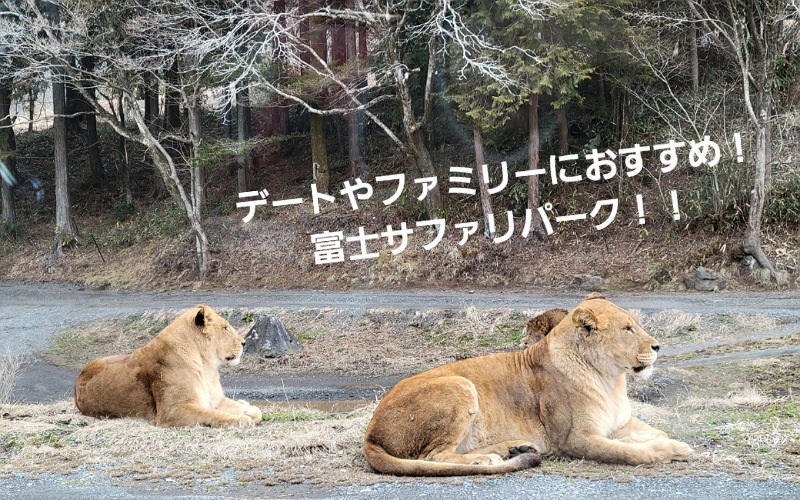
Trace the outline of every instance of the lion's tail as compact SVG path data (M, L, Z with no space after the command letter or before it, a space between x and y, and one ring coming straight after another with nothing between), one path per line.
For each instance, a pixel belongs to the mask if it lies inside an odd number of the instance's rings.
M458 464L420 460L397 458L387 453L380 445L367 441L364 445L363 451L367 461L372 468L381 473L400 476L430 476L434 477L449 476L476 475L496 474L513 472L537 466L541 461L541 455L537 453L525 453L495 465L480 465Z

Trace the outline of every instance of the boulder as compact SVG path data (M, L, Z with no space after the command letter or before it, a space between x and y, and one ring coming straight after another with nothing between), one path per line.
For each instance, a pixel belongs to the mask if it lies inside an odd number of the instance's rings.
M572 287L582 290L592 292L592 291L597 292L601 291L606 288L605 281L602 277L585 274L581 274L575 276L571 284Z
M717 275L702 267L698 267L693 274L687 275L684 279L684 283L688 289L707 292L718 291L724 289L727 283L727 278Z
M265 357L273 358L295 354L302 352L304 348L297 338L292 333L288 332L280 320L275 315L258 315L253 326L245 337L245 344L244 349L245 353L256 354Z

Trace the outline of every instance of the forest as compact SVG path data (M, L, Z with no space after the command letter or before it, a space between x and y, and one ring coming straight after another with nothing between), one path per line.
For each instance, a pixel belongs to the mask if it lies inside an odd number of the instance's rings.
M491 259L497 269L520 252L519 245L553 245L569 232L576 242L631 239L631 253L665 251L659 242L667 231L739 258L750 255L775 285L795 277L800 226L800 168L797 167L800 4L788 0L4 0L0 6L0 174L2 174L2 243L8 256L26 254L46 226L47 262L69 260L78 247L107 256L142 242L113 232L131 221L177 220L183 270L201 280L222 271L220 242L233 236L247 214L247 197L269 207L254 213L298 230L297 243L284 251L314 253L314 239L324 228L354 249L383 237L390 243L372 262L401 270L395 237L423 234L427 225L447 220L448 258L468 262L449 276L454 279L481 273ZM704 253L665 266L673 270L708 264ZM495 253L483 250L513 236L516 245ZM764 246L765 233L782 243Z

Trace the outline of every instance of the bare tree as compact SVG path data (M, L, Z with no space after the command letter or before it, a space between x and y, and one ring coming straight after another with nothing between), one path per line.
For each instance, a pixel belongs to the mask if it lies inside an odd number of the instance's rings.
M54 66L55 73L52 86L53 104L53 131L55 178L56 212L56 219L55 238L53 250L56 256L63 256L63 246L71 244L75 237L75 229L73 225L69 190L67 148L67 127L65 114L66 110L66 92L63 73L58 66Z
M792 56L800 43L800 4L783 0L744 0L736 3L705 0L687 0L696 21L701 23L712 40L739 69L742 75L741 81L745 107L748 119L756 131L753 187L750 193L750 206L743 244L745 252L755 257L761 266L769 270L773 278L778 282L781 278L761 246L761 230L768 178L768 173L772 155L771 131L775 115L773 88L776 69L780 59Z
M13 196L13 188L16 183L16 144L13 124L10 113L11 103L11 96L13 85L11 79L0 79L0 186L2 198L2 220L8 224L13 224L16 220L15 204Z

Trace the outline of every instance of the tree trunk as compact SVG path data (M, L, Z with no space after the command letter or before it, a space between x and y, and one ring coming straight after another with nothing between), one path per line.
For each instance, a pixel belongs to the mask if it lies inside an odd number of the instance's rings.
M165 127L173 129L177 129L181 127L180 101L180 92L173 87L179 83L178 64L176 61L173 66L166 74L165 103Z
M744 237L743 246L744 252L753 256L761 266L769 270L774 280L779 281L780 278L770 260L763 250L761 244L761 229L765 199L765 188L767 165L767 160L770 156L770 146L769 142L771 122L770 118L771 106L770 91L759 91L758 99L759 107L757 117L755 167L754 186L750 194L750 204L747 224Z
M532 93L529 99L529 133L528 156L528 170L539 170L540 137L539 130L538 109L539 93ZM532 222L531 227L534 234L539 238L543 238L544 232L544 228L543 223L538 213L538 209L540 204L540 181L539 176L528 176L527 184L528 198L527 208L531 211Z
M251 111L249 99L249 90L245 83L237 91L237 102L236 106L237 114L237 137L239 142L243 144L252 138L252 130ZM243 192L247 191L247 181L249 173L252 169L252 156L249 151L239 153L237 159L237 187L239 192Z
M562 106L556 110L558 125L558 149L560 154L567 154L569 147L569 132L565 106Z
M330 181L326 142L324 116L316 114L310 114L310 131L311 139L312 159L316 182L318 191L322 193L328 193L330 188Z
M52 86L53 92L53 108L54 118L53 125L54 147L55 181L56 213L56 232L54 246L54 254L59 257L63 256L63 247L73 243L75 236L75 231L72 221L69 191L67 155L67 127L64 115L66 108L66 91L62 75L57 72Z
M16 147L15 136L10 115L12 87L12 81L4 79L0 81L0 169L5 169L4 175L0 175L0 189L2 196L2 218L5 223L12 224L16 222L15 206L13 196L13 188L16 183Z
M105 176L101 156L100 146L97 131L97 122L96 115L92 106L85 99L81 98L81 111L86 113L85 116L87 128L86 131L86 139L88 146L88 153L89 159L91 184L95 186L101 186ZM86 72L93 72L95 65L94 57L87 56L82 59L82 64ZM90 85L84 84L84 91L94 98L95 92L94 88Z
M199 89L194 87L192 95L187 96L187 112L189 133L191 144L192 163L189 168L190 176L190 193L191 201L190 220L195 238L198 275L200 279L204 279L207 275L209 268L209 246L202 222L203 210L205 203L205 168L202 164L202 110L201 106L202 96ZM196 66L197 62L192 58L187 58L185 62L190 81L197 80Z
M410 152L414 159L417 172L421 177L436 177L434 165L423 136L423 129L427 115L421 120L417 119L408 81L408 75L400 64L394 70L394 79L397 87L404 132L410 147ZM442 200L439 182L430 190L424 200L428 217L434 219L438 217L442 207ZM432 97L430 88L426 84L425 107L428 111ZM401 62L398 54L394 52L395 48L389 48L392 59L397 63ZM429 47L429 66L433 56L435 48L432 43Z
M629 96L627 89L622 89L619 91L618 114L617 130L618 140L618 144L625 144L629 130L628 101Z
M82 107L81 99L73 81L68 81L64 83L65 89L65 105L63 114L72 116L65 117L67 132L78 136L80 129L79 123L80 125L81 116L76 114L83 109Z
M692 91L695 93L699 92L699 71L698 48L697 27L694 22L689 22L689 29L688 38L690 54L690 61L691 79Z
M345 23L340 19L333 19L331 29L331 38L332 44L331 51L332 65L337 66L345 64L348 58L348 41L346 37L346 32ZM331 0L331 8L338 10L343 10L347 7L345 0Z
M144 111L144 121L148 129L152 135L157 137L164 124L160 110L160 92L158 79L154 75L144 72L143 79L145 104ZM148 155L148 166L152 172L152 183L153 191L152 195L154 199L165 199L169 194L163 177L156 166L152 153ZM126 200L128 194L126 191Z
M598 80L598 104L600 109L606 109L607 105L605 78L602 72L597 74Z
M406 132L410 140L416 168L420 177L436 177L434 165L427 147L424 141L422 132L419 129ZM432 219L438 218L440 212L442 207L442 201L439 183L437 183L428 193L424 201L428 217Z
M485 163L484 151L481 132L479 126L473 126L474 147L476 162L476 174L478 181L480 193L480 199L484 214L485 234L489 239L494 239L496 233L490 226L489 220L490 216L493 218L493 211L487 185L483 177L483 167Z
M28 106L29 104L28 115L29 120L28 127L28 132L33 132L33 123L35 116L35 107L37 94L32 87L28 94Z
M363 112L355 111L346 116L348 128L348 155L349 161L348 176L351 178L359 178L366 181L369 174L368 167L361 156L360 145L361 134L360 129L363 122ZM360 68L357 62L358 56L358 34L354 21L348 21L345 27L346 60L350 62L356 69L353 78L355 78L355 85L360 87L362 83ZM347 0L346 7L349 9L355 9L355 0Z
M127 150L127 144L124 136L118 134L116 147L117 167L117 172L118 180L121 186L126 204L131 205L133 201L130 178L130 165ZM124 128L126 124L123 97L120 96L118 102L120 124Z
M310 114L310 129L313 171L318 191L324 193L328 193L330 188L330 178L326 144L325 122L323 115ZM327 61L327 26L323 20L315 18L311 20L310 33L310 46L316 57L312 55L311 64L319 66L317 58ZM318 7L320 0L311 0L310 10ZM320 101L324 101L325 96L320 96Z
M192 165L190 165L191 187L193 206L194 211L198 213L198 219L205 202L205 169L202 165L202 110L200 106L201 100L199 95L192 96L192 101L187 110L189 131L192 148Z

